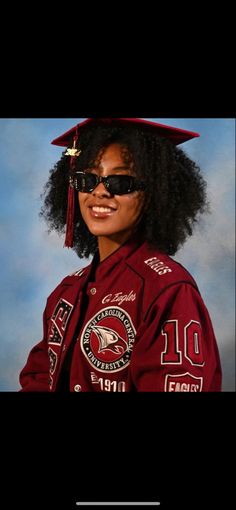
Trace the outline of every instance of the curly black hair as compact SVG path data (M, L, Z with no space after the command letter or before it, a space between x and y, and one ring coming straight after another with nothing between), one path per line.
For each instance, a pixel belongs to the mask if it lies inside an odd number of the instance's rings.
M173 255L193 232L194 224L199 220L199 214L209 210L206 192L206 182L201 174L200 168L178 147L168 140L159 136L152 130L142 126L133 125L127 126L106 125L102 123L85 126L81 131L78 142L78 147L81 151L81 155L76 159L76 167L73 171L82 171L92 166L103 149L112 143L118 143L126 149L133 163L137 176L146 182L146 192L145 207L139 227L140 236L163 252L169 255ZM46 220L50 231L55 230L60 234L64 234L66 225L68 182L70 171L70 158L63 152L62 157L50 171L50 175L43 192L44 202L39 215ZM82 218L79 207L78 200L76 200L74 242L73 248L80 258L88 257L97 251L97 238L90 233Z

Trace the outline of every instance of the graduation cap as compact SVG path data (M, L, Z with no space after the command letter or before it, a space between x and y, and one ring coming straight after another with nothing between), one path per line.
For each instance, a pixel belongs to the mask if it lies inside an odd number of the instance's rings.
M76 158L79 157L81 151L77 147L78 138L84 127L95 125L118 126L132 126L143 129L148 130L163 138L170 140L174 145L178 145L196 137L200 136L198 133L158 123L137 118L89 118L76 125L52 141L51 143L58 146L67 147L66 155L70 156L70 166L72 171L75 167ZM75 195L72 181L69 186L66 228L65 247L73 247L74 218L75 202Z
M198 133L181 129L166 125L136 118L89 118L73 127L69 130L52 141L51 143L59 146L68 147L80 133L85 126L100 124L116 126L127 126L131 125L142 128L150 130L157 134L157 135L168 139L176 145L183 143L195 137L199 137Z

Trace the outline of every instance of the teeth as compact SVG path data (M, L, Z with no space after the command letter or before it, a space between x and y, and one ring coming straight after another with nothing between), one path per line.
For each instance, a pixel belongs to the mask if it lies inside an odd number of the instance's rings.
M92 207L92 210L97 213L108 213L112 212L113 209L104 207L93 206L95 207Z

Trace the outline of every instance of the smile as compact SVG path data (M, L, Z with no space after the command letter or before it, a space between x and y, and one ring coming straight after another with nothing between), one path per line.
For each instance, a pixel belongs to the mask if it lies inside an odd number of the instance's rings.
M114 211L114 209L106 207L95 206L91 208L93 212L98 213L110 213Z
M92 206L94 207L89 207L89 210L92 217L98 219L104 219L108 218L113 215L116 211L116 209L108 207L98 206Z

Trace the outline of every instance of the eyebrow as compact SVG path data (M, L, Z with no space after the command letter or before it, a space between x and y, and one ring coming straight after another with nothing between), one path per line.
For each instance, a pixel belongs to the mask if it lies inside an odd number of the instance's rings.
M124 166L118 166L111 169L113 171L126 171L131 170L131 167L126 165L122 165ZM100 165L96 166L97 165L93 165L89 167L89 170L96 169L101 169L104 168Z
M130 166L125 165L123 166L118 166L111 169L114 171L129 170L130 170Z

